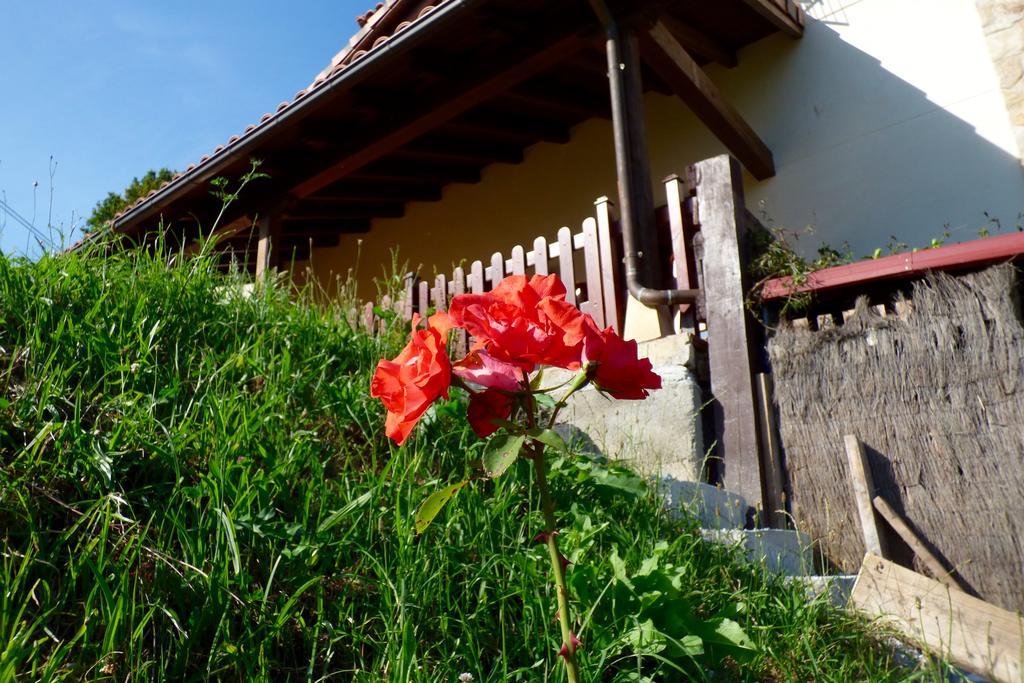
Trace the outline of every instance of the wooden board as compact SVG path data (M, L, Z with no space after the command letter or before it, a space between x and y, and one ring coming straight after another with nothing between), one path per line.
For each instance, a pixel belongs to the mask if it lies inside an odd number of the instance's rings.
M942 561L933 553L922 539L910 526L906 520L881 496L875 496L872 500L874 508L900 537L914 552L916 556L928 569L935 579L946 585L961 591L969 592L967 587L953 572L946 568Z
M874 485L869 463L863 445L855 435L849 434L844 436L844 440L851 477L851 485L858 512L866 552L883 557L888 554L884 532L876 516L872 501L874 494Z
M865 558L850 599L850 606L872 617L880 617L883 623L895 627L915 642L966 669L989 677L999 683L1021 683L1024 679L1021 662L1024 645L1024 618L869 553Z

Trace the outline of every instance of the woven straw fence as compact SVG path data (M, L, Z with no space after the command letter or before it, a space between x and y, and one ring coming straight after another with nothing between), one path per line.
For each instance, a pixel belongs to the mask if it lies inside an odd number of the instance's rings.
M828 558L844 571L857 571L864 553L843 443L843 434L854 433L866 444L876 489L983 598L1009 609L1024 610L1024 328L1020 313L1018 273L1011 265L1002 265L959 277L936 272L916 284L909 300L895 306L901 314L881 316L863 298L845 324L815 331L789 326L779 330L769 342L793 514L799 526L819 540Z

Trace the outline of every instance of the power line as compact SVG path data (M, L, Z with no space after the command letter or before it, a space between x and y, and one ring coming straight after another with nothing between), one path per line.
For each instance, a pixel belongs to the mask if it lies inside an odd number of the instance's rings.
M40 241L44 243L49 243L50 239L31 223L9 205L4 199L0 199L0 209L2 209L17 223L29 231Z

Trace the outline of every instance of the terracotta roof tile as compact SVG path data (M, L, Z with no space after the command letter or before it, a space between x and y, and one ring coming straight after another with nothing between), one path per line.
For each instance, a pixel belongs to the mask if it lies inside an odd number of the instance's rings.
M310 85L296 93L293 100L280 103L275 112L265 113L256 124L249 124L241 135L233 135L226 144L216 147L212 154L203 155L197 164L191 164L182 172L175 174L170 184L214 159L223 152L261 128L300 99L320 88L333 79L347 67L373 50L387 43L391 36L406 29L448 0L438 0L421 8L415 19L402 21L394 26L391 32L376 34L375 28L385 20L390 13L407 7L412 11L419 3L415 0L388 0L377 3L374 8L357 17L356 21L360 28L349 40L347 46L335 55L328 67L319 73ZM120 212L114 218L115 222L159 192L162 188L148 193Z

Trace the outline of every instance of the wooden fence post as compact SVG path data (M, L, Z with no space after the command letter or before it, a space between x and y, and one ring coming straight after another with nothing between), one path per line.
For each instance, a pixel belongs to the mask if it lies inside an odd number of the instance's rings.
M257 255L255 267L255 278L257 282L261 282L265 279L267 271L276 263L274 251L280 249L280 222L277 218L267 215L260 218L258 224L258 232Z
M679 289L688 289L697 288L697 284L690 270L690 255L687 240L684 213L684 203L687 193L683 183L677 175L671 175L663 181L665 185L673 258L675 287ZM694 304L683 304L678 307L680 315L692 314L696 308Z
M613 327L617 333L622 333L623 323L624 283L620 276L622 259L614 231L613 205L607 197L600 197L595 203L600 257L602 268L602 282L605 325Z
M714 397L715 422L718 453L726 487L744 496L750 504L762 510L770 508L764 496L759 449L754 373L758 365L752 343L753 322L746 308L746 296L749 284L744 254L745 208L740 167L735 159L726 154L697 163L696 169L700 224L703 237L703 284L706 302L711 390Z
M573 247L573 239L571 230L567 227L561 227L557 233L558 241L558 257L559 275L567 291L566 300L573 305L577 304L575 291L576 287Z

